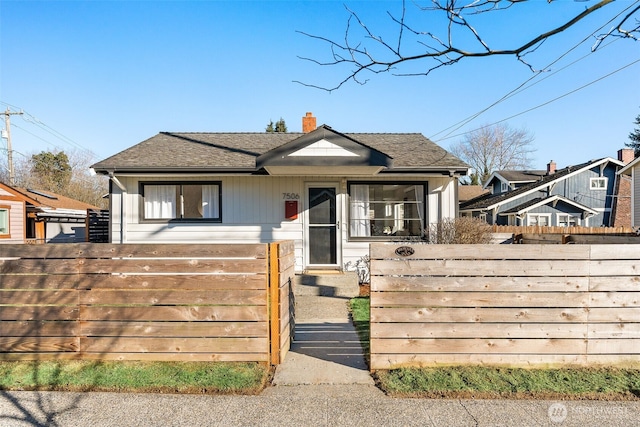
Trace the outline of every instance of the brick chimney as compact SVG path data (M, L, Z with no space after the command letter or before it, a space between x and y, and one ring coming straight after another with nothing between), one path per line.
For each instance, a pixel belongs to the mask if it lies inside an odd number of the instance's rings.
M625 165L629 163L634 160L635 156L634 149L630 148L626 148L618 150L618 160L624 163Z
M305 117L302 118L302 129L303 133L308 133L316 129L316 117L313 116L312 112L307 112Z
M547 175L550 175L555 173L556 171L556 164L552 159L547 165Z

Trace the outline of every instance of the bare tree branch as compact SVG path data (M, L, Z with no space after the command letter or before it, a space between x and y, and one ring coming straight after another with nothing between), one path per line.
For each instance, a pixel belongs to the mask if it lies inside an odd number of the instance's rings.
M469 20L482 14L504 12L528 0L431 0L430 6L418 6L418 11L427 13L444 14L446 18L446 35L439 36L433 31L419 31L407 22L407 3L403 0L399 18L387 12L392 21L398 27L396 39L391 43L372 31L354 10L346 8L349 14L343 42L337 42L326 37L314 35L299 30L298 33L327 44L330 50L330 60L326 61L305 57L299 58L323 66L349 66L348 75L332 87L327 87L296 81L301 84L330 91L338 89L348 82L353 81L359 84L365 84L368 80L362 77L366 71L375 74L390 72L401 64L426 60L434 61L419 72L393 73L404 76L426 75L441 67L455 64L465 58L475 58L493 56L512 56L535 72L534 66L526 61L525 57L540 48L545 41L575 25L583 19L601 9L613 4L615 0L592 0L597 2L586 8L562 24L534 36L525 42L512 48L500 49L493 48L478 29ZM635 1L618 19L609 32L596 37L597 41L592 50L597 49L601 42L608 37L619 37L637 40L640 32L640 22L637 17L640 13L640 1ZM457 41L462 37L468 37L477 44L478 49L466 48ZM403 53L408 46L415 50L415 46L422 46L422 51L411 53ZM635 16L636 24L627 27ZM407 34L414 37L408 39ZM356 44L351 40L359 40ZM553 0L546 0L551 4Z

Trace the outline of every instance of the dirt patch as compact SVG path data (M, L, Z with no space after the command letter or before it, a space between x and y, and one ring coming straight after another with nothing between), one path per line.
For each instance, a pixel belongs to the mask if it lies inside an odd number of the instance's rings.
M370 296L370 284L366 283L367 284L360 284L359 287L359 296L362 297L366 297Z

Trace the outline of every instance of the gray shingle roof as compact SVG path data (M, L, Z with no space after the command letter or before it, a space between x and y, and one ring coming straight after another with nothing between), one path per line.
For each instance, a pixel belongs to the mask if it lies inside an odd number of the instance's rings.
M180 133L161 132L157 135L99 162L92 166L98 173L110 170L120 171L207 170L241 169L254 170L256 166L256 158L266 152L296 139L305 134L300 133ZM418 133L352 133L345 135L361 143L386 154L393 159L393 169L399 168L466 169L469 165Z
M519 182L534 181L539 179L547 174L546 170L501 170L494 173L498 174L508 181L511 182Z

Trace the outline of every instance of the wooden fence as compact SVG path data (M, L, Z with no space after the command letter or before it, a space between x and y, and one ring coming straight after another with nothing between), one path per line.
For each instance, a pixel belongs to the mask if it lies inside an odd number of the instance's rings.
M289 317L271 317L285 310L272 310L272 306L287 307L293 268L287 268L293 258L293 243L283 242L271 244L225 245L205 244L152 244L128 245L97 244L3 245L0 249L0 360L69 359L193 361L254 361L279 363L287 349L287 338L278 334L290 332L279 324L290 321ZM274 270L273 263L281 267Z
M608 235L635 235L634 229L630 227L593 227L573 226L569 227L551 226L508 226L492 225L492 233L499 233L526 234L594 234L599 235L603 234Z
M371 244L371 369L388 369L403 366L424 366L446 364L482 364L520 366L609 364L620 365L640 362L640 245L423 245Z

